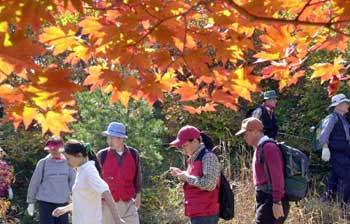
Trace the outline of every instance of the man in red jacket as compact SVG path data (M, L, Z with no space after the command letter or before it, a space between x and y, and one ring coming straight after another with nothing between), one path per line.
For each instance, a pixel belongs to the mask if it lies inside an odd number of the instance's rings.
M124 124L117 122L111 122L108 127L103 133L107 138L108 148L103 149L98 152L97 156L101 164L102 170L102 178L105 180L109 187L112 195L116 203L116 206L120 217L124 220L126 224L139 224L139 218L137 210L141 204L141 185L142 179L139 154L137 150L125 144L124 141L127 137L126 128ZM103 224L115 224L108 209L103 209Z
M284 222L289 212L289 203L284 197L284 164L282 154L276 143L270 142L265 143L269 138L263 134L263 130L264 126L260 120L253 117L242 120L241 130L236 133L237 136L243 134L245 142L250 146L251 146L255 149L252 164L253 176L253 180L256 191L256 209L255 224L279 224ZM263 152L264 162L260 160Z

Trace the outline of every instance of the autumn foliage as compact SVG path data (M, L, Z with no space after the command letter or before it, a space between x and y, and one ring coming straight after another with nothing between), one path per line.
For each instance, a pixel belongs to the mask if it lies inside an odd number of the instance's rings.
M49 132L58 135L62 132L69 132L68 124L75 120L76 111L74 93L88 89L92 91L100 88L105 93L111 94L111 102L119 101L126 106L130 99L145 99L151 104L158 100L162 102L164 93L178 94L185 109L193 113L212 111L220 104L232 109L237 109L239 97L251 101L251 93L260 91L259 84L262 79L274 79L278 81L280 90L295 84L307 71L311 71L310 79L319 78L322 84L327 82L330 96L336 91L341 81L346 81L347 64L343 59L349 37L350 7L350 0L202 0L109 0L35 0L0 0L0 96L5 108L5 122L12 122L17 128L21 123L27 128L34 122L41 124L43 134ZM331 63L317 63L306 67L305 62L312 53L322 49L339 51L339 56ZM77 71L81 71L80 77L76 76Z

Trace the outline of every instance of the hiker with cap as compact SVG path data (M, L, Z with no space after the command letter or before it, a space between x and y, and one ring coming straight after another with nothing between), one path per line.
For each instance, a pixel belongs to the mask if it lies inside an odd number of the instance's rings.
M254 148L254 153L252 163L253 181L256 192L256 205L255 224L278 224L282 223L286 220L289 210L289 203L285 196L284 171L284 163L282 153L277 144L273 141L268 141L271 139L268 136L264 135L264 128L263 124L259 119L252 117L242 120L241 128L235 135L243 135L245 142ZM264 163L260 163L262 155L264 159Z
M263 94L263 98L264 102L250 113L251 112L247 112L252 115L251 116L261 120L264 126L264 134L271 138L275 139L276 138L278 129L276 117L274 112L277 105L277 95L275 91L273 90L268 90L270 91L265 91ZM250 115L246 116L250 117Z
M142 178L139 152L136 149L126 145L124 141L128 138L125 124L118 122L111 122L108 126L107 130L103 132L103 136L107 136L108 147L99 151L97 154L99 160L102 167L102 177L107 183L110 189L116 204L119 215L127 224L139 224L139 219L138 210L141 205L141 198ZM103 209L103 224L112 224L113 222L112 217L108 209L106 209L104 204Z
M349 170L350 166L350 143L349 145L350 137L349 130L350 126L345 116L345 114L349 112L350 100L343 94L337 94L332 97L331 104L328 108L334 110L324 120L322 126L319 141L322 146L322 160L331 162L331 169L326 191L324 196L326 200L333 198L338 197L343 205L349 204L350 200L350 174Z
M60 217L56 217L52 216L52 212L58 207L67 205L69 198L75 179L76 174L74 170L69 167L66 159L62 153L64 145L63 141L56 137L51 137L46 143L44 148L49 154L44 158L38 161L37 165L31 178L30 183L28 188L27 199L28 206L27 210L29 215L34 216L35 202L38 202L39 208L40 224L68 224L68 215L64 215Z
M113 217L113 224L120 224L125 223L118 214L116 206L108 186L106 182L101 178L100 174L101 168L96 156L90 144L75 140L69 140L64 146L64 154L67 159L69 166L77 170L77 176L72 189L72 202L68 205L56 208L52 213L53 216L58 217L65 215L69 212L72 212L72 224L102 224L102 198L104 199L104 203L111 213Z
M176 140L170 143L170 145L181 150L184 155L188 157L187 162L187 170L182 170L175 167L170 167L171 175L183 181L184 197L185 215L190 218L191 224L214 224L218 223L219 217L219 206L218 199L219 195L220 165L217 156L211 151L214 145L210 137L200 131L195 127L187 125L181 128L178 132Z

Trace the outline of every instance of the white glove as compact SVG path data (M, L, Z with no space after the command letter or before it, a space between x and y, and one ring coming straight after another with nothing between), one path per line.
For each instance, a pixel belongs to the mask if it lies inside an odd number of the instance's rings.
M322 160L328 162L330 159L330 151L328 147L323 147L322 150L322 157L321 155Z
M34 214L34 203L32 203L28 205L27 211L30 216L33 216Z
M8 191L8 199L11 200L12 200L14 195L13 196L13 191L11 187L12 186L9 186Z

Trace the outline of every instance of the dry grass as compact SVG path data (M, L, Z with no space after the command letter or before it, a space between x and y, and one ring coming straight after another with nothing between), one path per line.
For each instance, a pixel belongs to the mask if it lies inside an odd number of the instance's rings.
M291 208L286 224L345 224L350 222L341 218L341 212L338 204L326 204L321 201L320 196L315 193L315 189L311 189L307 198L297 204L291 201ZM239 173L236 184L237 188L235 195L235 218L230 221L221 221L222 224L249 224L254 222L255 206L255 191L252 183L251 172L249 168L242 168Z

